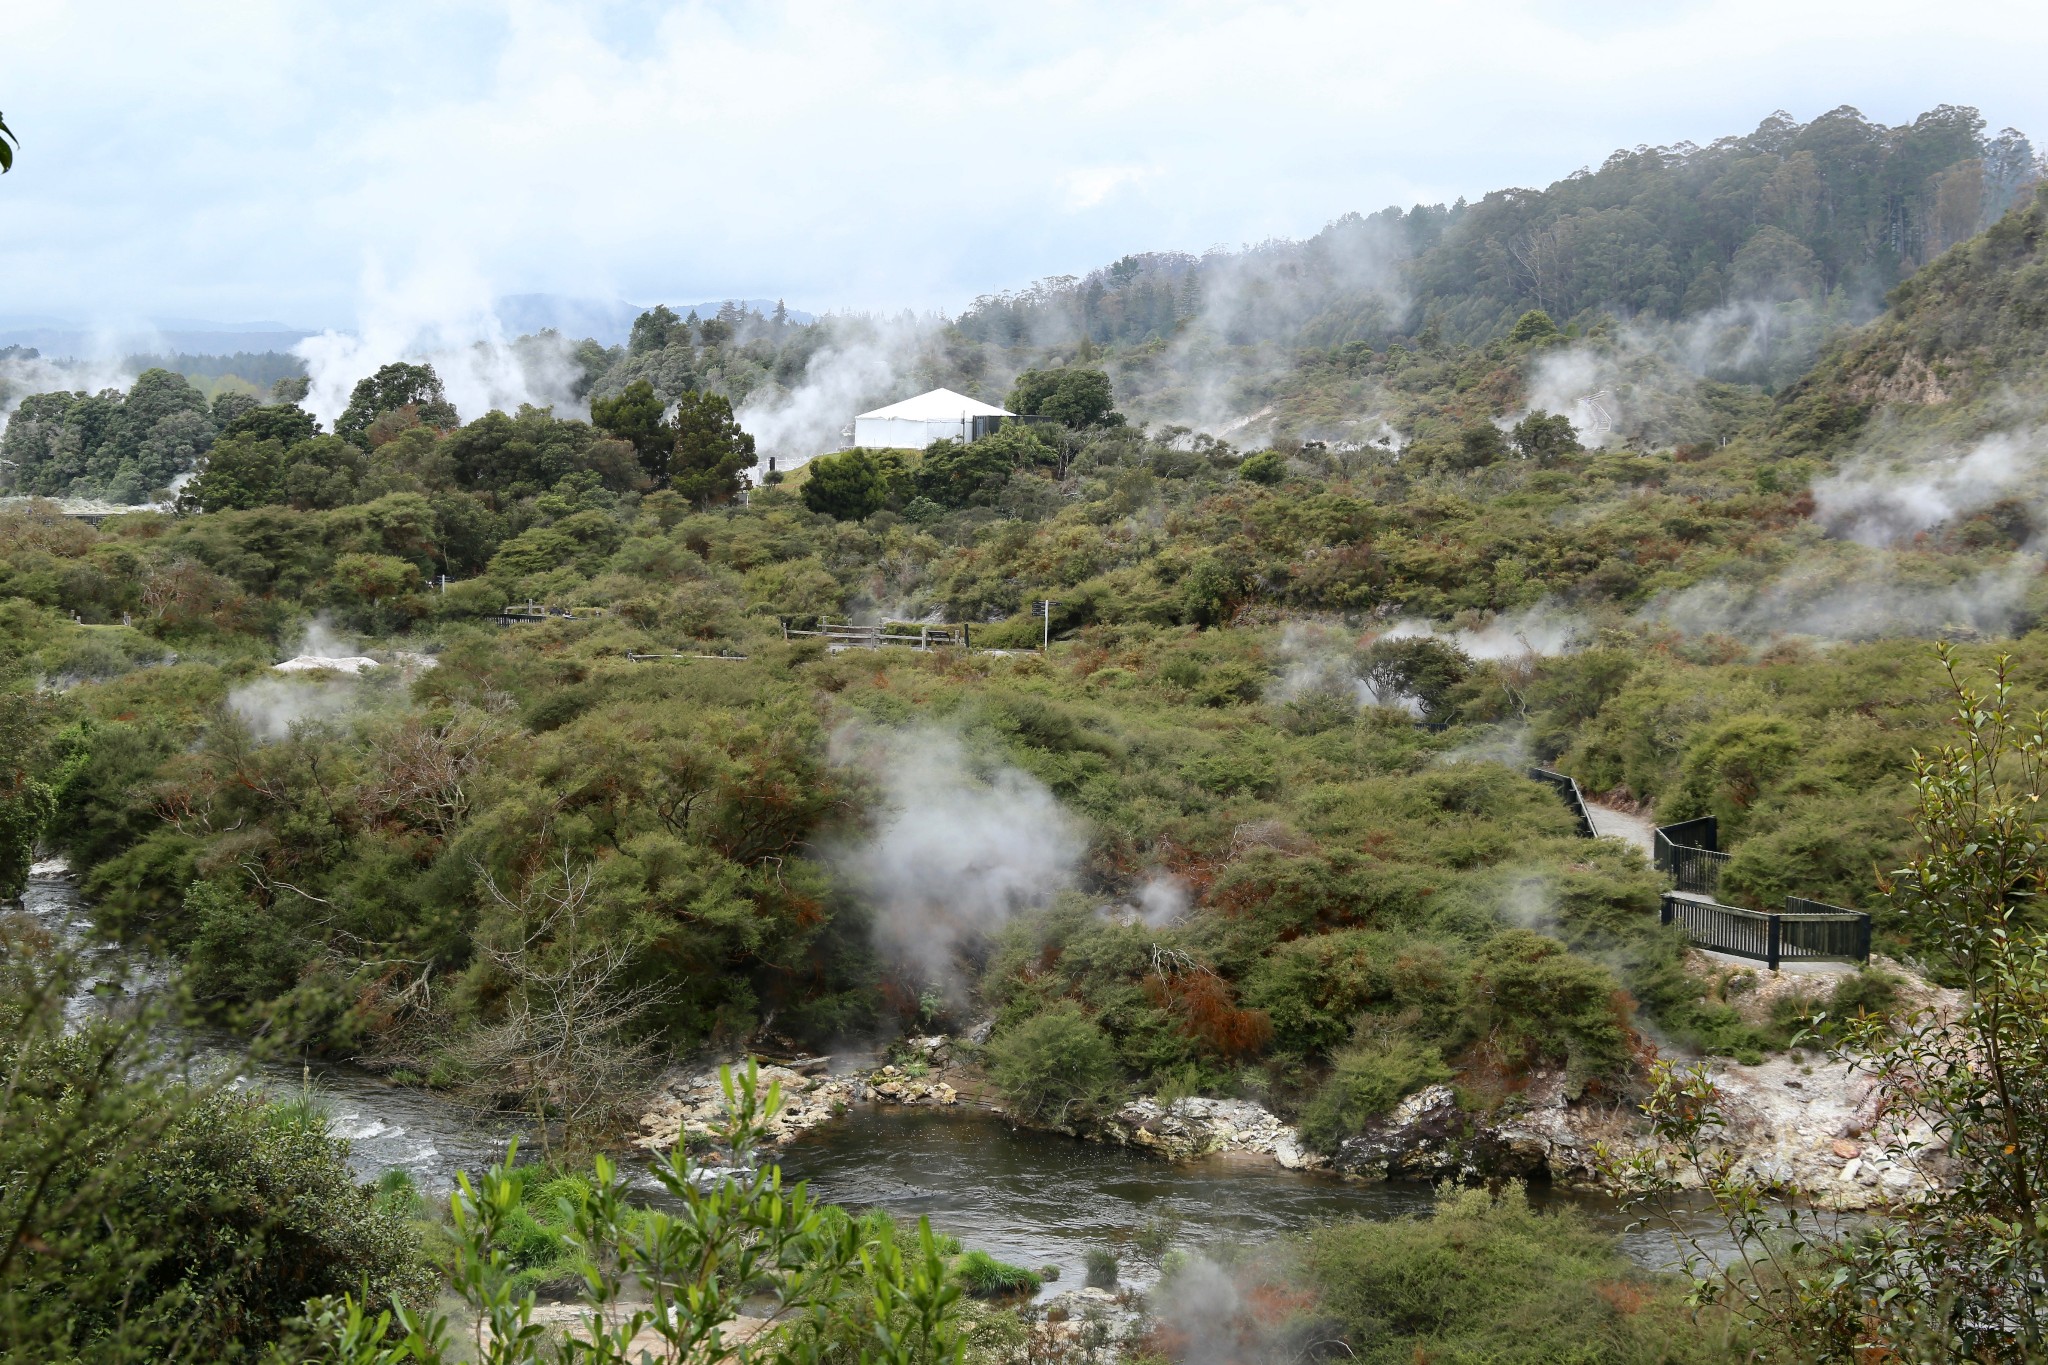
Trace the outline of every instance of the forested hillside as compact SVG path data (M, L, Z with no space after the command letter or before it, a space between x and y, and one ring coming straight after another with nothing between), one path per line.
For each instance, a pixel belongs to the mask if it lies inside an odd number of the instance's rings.
M1588 838L1531 764L1556 766L1610 805L1667 821L1714 815L1728 856L1718 895L1757 908L1797 895L1871 911L1880 954L1954 981L1935 918L1905 913L1893 877L1914 853L1914 757L1941 741L1955 701L1933 642L1954 640L1966 671L2009 653L2022 705L2046 698L2040 413L2048 338L2048 198L2024 141L1950 108L1892 130L1845 111L1698 148L1628 153L1547 189L1339 223L1311 242L1197 259L1141 260L979 305L945 328L650 308L621 348L524 338L571 390L561 405L464 412L433 363L397 360L354 378L331 421L308 410L309 377L283 374L260 396L152 367L125 391L37 393L19 404L3 441L16 489L162 502L87 520L40 496L0 504L0 894L18 894L38 853L70 861L105 933L164 952L199 1013L284 1055L341 1057L480 1109L518 1110L593 1144L622 1134L659 1059L867 1047L945 1031L1023 1118L1087 1130L1135 1095L1257 1099L1332 1154L1431 1085L1458 1123L1523 1112L1533 1085L1603 1113L1644 1098L1658 1057L1786 1055L1816 1009L1877 1019L1906 986L1880 966L1757 1000L1658 921L1662 877L1626 842ZM771 473L777 419L941 382L1037 419L920 450L841 450ZM948 627L941 648L833 648L810 630L823 620ZM1514 1200L1403 1227L1403 1247L1486 1221L1492 1247L1536 1233ZM1383 1249L1326 1237L1336 1285ZM1572 1303L1619 1323L1583 1286Z
M1322 1088L1385 1063L1411 1084L1451 1069L1535 1064L1553 1058L1590 1085L1626 1076L1631 1009L1647 1009L1667 1036L1746 1051L1772 1044L1681 973L1651 914L1655 882L1628 849L1580 844L1555 800L1516 769L1542 759L1670 818L1717 813L1736 851L1726 890L1762 902L1793 892L1873 907L1894 951L1911 952L1873 890L1905 839L1909 751L1938 725L1942 695L1926 638L2025 635L2041 606L2028 517L2002 501L1953 513L1905 540L1832 537L1815 504L1858 454L1857 431L1924 424L1939 395L1868 378L1907 359L1944 383L2021 391L2040 355L2024 338L2043 205L2033 200L1915 276L1889 313L1780 398L1668 375L1635 402L1644 423L1626 444L1589 448L1570 420L1527 405L1545 367L1588 348L1536 312L1484 345L1354 351L1347 371L1414 439L1348 450L1300 443L1260 452L1121 420L1087 366L1026 376L1019 405L1067 404L1065 421L917 454L836 456L738 500L752 445L716 396L666 409L648 383L595 404L596 426L532 410L460 420L427 366L391 366L366 379L334 436L293 405L169 403L165 421L219 422L219 437L177 514L139 513L88 526L32 501L2 511L10 700L17 837L35 830L83 867L111 925L185 953L208 1007L279 1037L372 1057L448 1087L511 1087L508 1055L482 1046L508 1002L546 976L548 899L572 895L578 923L630 947L606 988L660 987L617 1024L681 1049L766 1031L815 1044L996 1006L1007 1027L1073 999L1114 1044L1118 1084L1256 1087L1340 1133L1361 1111ZM1042 824L1036 835L971 822L956 833L969 867L1003 867L1002 892L967 912L908 868L876 881L870 848L985 791L1020 793ZM780 620L842 614L971 622L980 648L1036 646L1041 599L1052 600L1050 654L836 654L783 638ZM375 677L309 680L270 673L315 621L385 658ZM1548 980L1537 1015L1502 1016L1498 972ZM904 955L903 915L950 922L945 953ZM578 619L490 624L506 602L577 608Z
M784 465L835 447L853 412L935 386L1001 399L1021 371L1050 364L1099 364L1112 376L1123 411L1151 425L1183 425L1240 443L1319 441L1350 447L1422 436L1439 406L1409 400L1428 376L1388 382L1402 366L1501 341L1532 310L1587 346L1518 386L1495 375L1481 398L1496 409L1531 388L1541 406L1570 413L1588 440L1663 447L1729 437L1758 398L1803 374L1828 338L1877 314L1886 291L2020 201L2041 171L2030 141L2012 129L1990 137L1974 109L1943 106L1893 129L1841 108L1803 125L1776 114L1751 133L1701 146L1629 149L1544 189L1500 189L1475 200L1345 216L1310 239L1204 254L1135 254L1086 275L982 297L949 323L848 315L808 322L731 303L705 315L658 306L640 317L623 347L544 332L508 343L490 364L523 377L524 392L567 413L644 381L665 404L690 391L722 396ZM2 474L15 491L147 502L192 468L236 413L281 380L296 395L296 357L163 357L139 390L34 394L0 373L0 402L23 408L5 441Z

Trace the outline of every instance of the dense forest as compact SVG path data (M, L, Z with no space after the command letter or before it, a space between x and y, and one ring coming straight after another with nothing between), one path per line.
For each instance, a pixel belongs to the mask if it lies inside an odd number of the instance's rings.
M2048 352L2048 197L2026 140L1947 106L1893 130L1846 110L1701 147L1633 150L1549 188L1339 222L1311 241L1207 258L1147 257L981 302L918 344L902 388L945 382L1043 420L919 451L842 451L772 474L736 411L872 321L646 312L625 348L571 347L586 411L458 412L433 365L395 361L362 378L331 425L306 410L302 375L203 392L185 372L151 367L126 390L22 397L1 445L18 491L161 503L86 521L34 496L0 505L0 893L18 894L39 851L70 860L109 934L170 956L196 1013L286 1054L349 1057L412 1085L617 1136L649 1057L796 1051L985 1025L987 1063L1023 1118L1084 1122L1138 1093L1256 1098L1331 1152L1422 1086L1451 1081L1469 1113L1508 1106L1545 1069L1589 1101L1641 1100L1650 1055L1781 1055L1826 996L1745 1013L1657 922L1658 875L1626 844L1584 839L1533 763L1664 822L1713 814L1730 855L1720 895L1756 908L1796 895L1872 911L1880 953L1958 985L1950 944L1888 892L1916 849L1916 755L1939 743L1955 703L1933 640L1957 641L1966 670L2009 653L2024 701L2048 664L2035 420ZM1335 1230L1290 1252L1373 1359L1415 1358L1346 1286L1467 1236L1545 1264L1581 1306L1612 1267L1580 1229L1455 1196L1398 1235ZM804 630L820 619L967 625L973 648L833 650ZM1602 1360L1666 1359L1655 1324L1683 1316L1653 1285L1646 1317L1557 1318L1555 1342L1602 1332ZM389 1192L348 1225L387 1302L414 1292L376 1251L403 1202ZM255 1141L233 1108L165 1121L194 1143ZM1883 1007L1896 983L1880 969L1843 978L1838 1008ZM375 659L358 671L277 672L298 654ZM1482 1360L1492 1328L1474 1318L1440 1327ZM1194 426L1209 399L1264 425ZM593 1001L572 1024L544 1004Z

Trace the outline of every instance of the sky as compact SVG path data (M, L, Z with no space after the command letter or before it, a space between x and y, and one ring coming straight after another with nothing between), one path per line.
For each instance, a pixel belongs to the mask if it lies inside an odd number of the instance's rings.
M21 141L15 171L0 179L0 315L116 325L152 317L354 328L372 315L465 316L497 294L544 292L633 302L779 296L804 309L957 311L979 294L1100 266L1130 251L1202 249L1310 234L1338 215L1551 182L1622 147L1740 134L1778 108L1803 120L1845 103L1893 124L1947 101L2048 142L2048 5L1913 0L1519 3L1504 0L1302 3L868 3L438 3L11 0L0 37L0 110Z

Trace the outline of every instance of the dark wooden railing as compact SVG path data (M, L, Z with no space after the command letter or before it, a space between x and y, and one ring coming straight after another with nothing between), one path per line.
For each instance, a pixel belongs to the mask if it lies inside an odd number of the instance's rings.
M1688 847L1710 851L1719 851L1717 818L1710 815L1658 827L1653 834L1653 864L1661 871L1672 872L1672 849L1680 847Z
M1579 834L1583 837L1594 838L1596 833L1587 804L1575 780L1568 775L1547 769L1536 767L1528 770L1528 776L1534 780L1548 784L1557 791L1577 821Z
M1783 961L1868 961L1871 940L1869 914L1799 897L1787 896L1784 912L1757 911L1721 904L1717 898L1722 874L1731 856L1718 848L1718 825L1714 816L1706 816L1657 828L1653 840L1653 864L1670 877L1674 886L1662 898L1662 923L1681 926L1696 947L1765 962L1775 971Z
M1718 896L1721 873L1730 856L1718 849L1718 821L1711 815L1656 828L1653 837L1653 865L1671 877L1677 890L1711 897Z
M1661 922L1681 927L1695 947L1763 962L1773 971L1786 962L1815 961L1868 961L1870 947L1870 919L1867 913L1789 896L1785 912L1760 912L1721 904L1704 895L1670 890L1662 897Z

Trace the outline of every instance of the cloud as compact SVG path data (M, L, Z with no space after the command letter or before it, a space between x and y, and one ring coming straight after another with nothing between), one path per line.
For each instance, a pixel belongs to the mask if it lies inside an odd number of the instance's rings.
M1081 167L1068 172L1064 177L1066 191L1066 205L1069 211L1076 212L1097 207L1122 187L1157 177L1160 173L1157 168L1139 165Z
M1993 125L2046 123L2034 57L2048 33L2040 7L1994 0L1959 26L1948 13L1899 1L1657 6L1486 4L1396 7L1238 0L1199 6L826 4L819 0L661 6L617 0L519 0L507 6L424 6L387 0L316 8L114 2L12 7L0 76L22 157L7 181L10 308L78 314L178 313L351 326L364 262L408 260L424 241L457 242L499 289L635 298L784 297L807 308L956 307L992 286L1086 269L1129 252L1306 236L1344 213L1547 182L1623 147L1739 133L1780 105L1806 117L1848 100L1894 124L1952 97L1959 70ZM1597 71L1599 82L1530 81L1529 71Z
M875 942L886 959L920 973L922 981L959 990L962 959L1019 912L1044 904L1074 882L1084 848L1083 830L1042 782L1013 767L979 768L955 734L922 727L903 731L848 730L834 738L841 757L866 769L877 783L882 802L869 837L839 849L833 859L841 874L873 910Z

